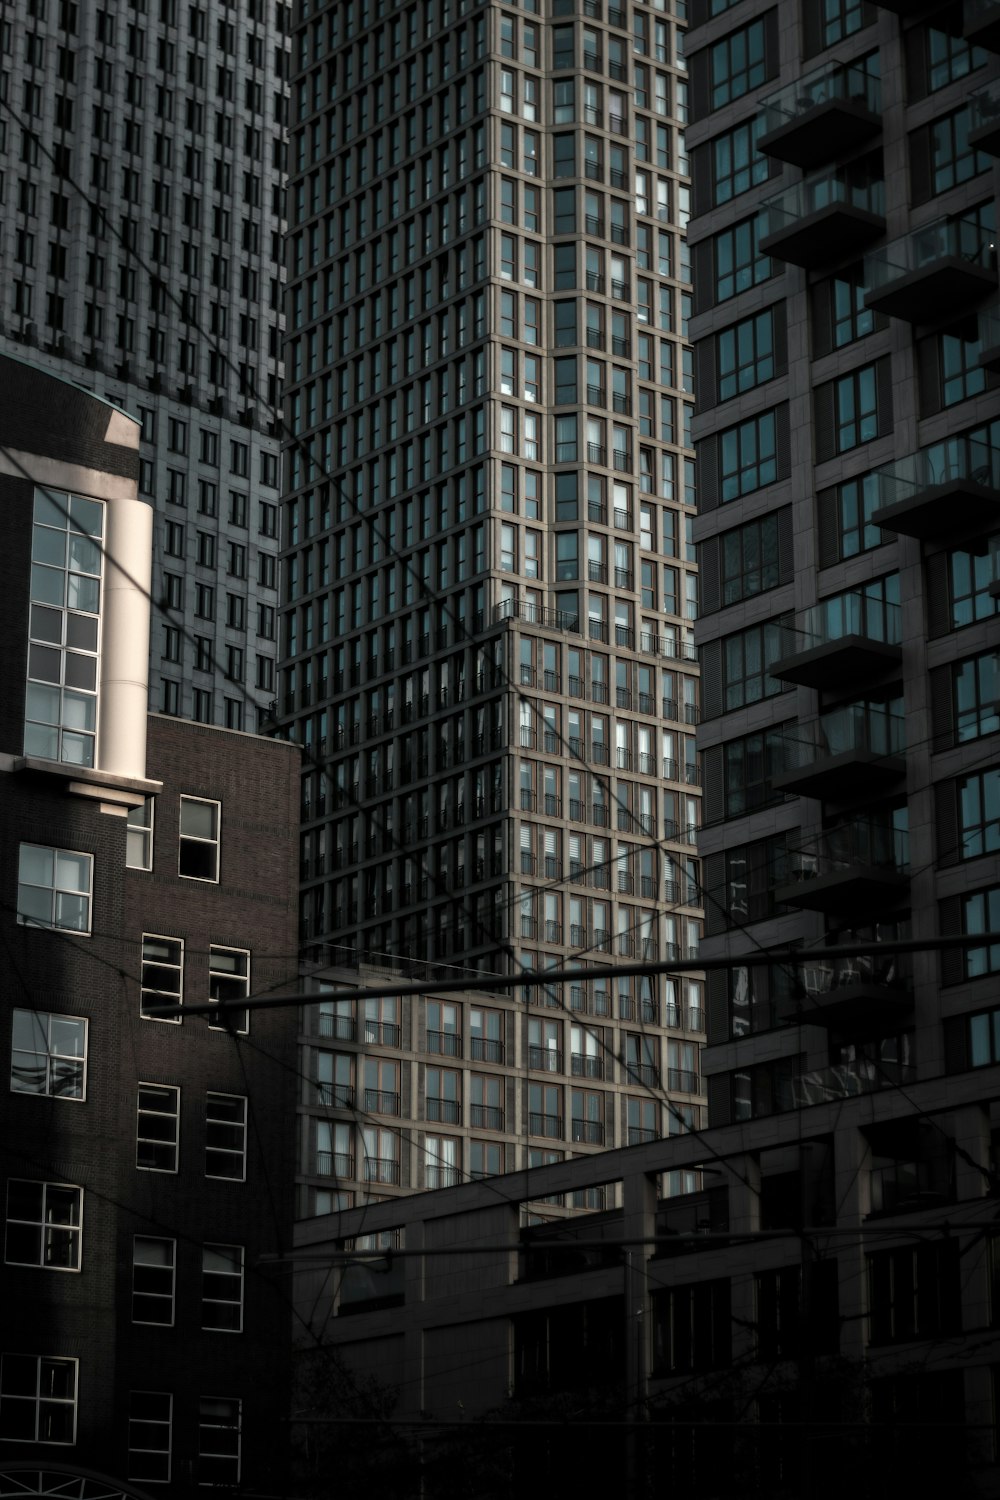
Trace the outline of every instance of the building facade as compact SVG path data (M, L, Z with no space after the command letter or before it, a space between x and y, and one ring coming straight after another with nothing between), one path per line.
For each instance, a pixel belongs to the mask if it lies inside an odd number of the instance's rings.
M147 713L152 504L138 493L140 425L123 411L38 367L0 355L0 488L5 524L2 630L8 649L8 686L3 705L0 804L0 928L5 958L0 1106L4 1297L0 1339L0 1494L66 1485L68 1473L108 1479L103 1494L132 1482L182 1497L209 1483L274 1485L281 1474L290 1310L283 1288L260 1264L287 1249L292 1203L295 1024L291 1010L255 1014L154 1016L154 1007L227 1001L295 982L298 750L287 744Z
M301 934L310 961L389 966L413 957L482 987L487 975L582 961L681 959L697 951L701 877L693 847L701 794L693 740L700 707L691 628L698 594L689 531L695 495L689 446L688 276L682 234L687 215L683 15L669 6L540 7L438 3L303 7L294 41L286 410L289 437L282 726L305 746ZM671 1068L681 1111L698 1113L701 983L649 976L578 985L517 1040L518 1057L562 1058L553 1089L571 1087L569 1034L547 1049L548 1028L576 1024L608 1038L597 1042L585 1118L593 1145L618 1137L615 1119L630 1030L637 1049L630 1063L660 1090L632 1128L662 1131L662 1089ZM572 1141L553 1093L553 1106L523 1111L563 1121L553 1140L531 1141L531 1153Z
M97 8L71 0L10 0L0 23L0 162L6 207L0 235L0 347L95 389L143 420L139 486L155 508L153 595L159 609L150 640L150 708L236 729L255 730L268 716L275 694L280 441L278 415L282 324L285 139L291 7L287 0L258 0L211 6L156 0L140 7L116 3Z

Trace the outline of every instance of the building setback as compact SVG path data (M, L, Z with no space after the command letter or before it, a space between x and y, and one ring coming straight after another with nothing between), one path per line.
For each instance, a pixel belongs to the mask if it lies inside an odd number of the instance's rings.
M295 891L299 757L295 747L146 712L152 507L138 491L139 423L106 401L32 365L0 355L0 485L5 537L0 625L8 650L8 682L0 723L0 928L7 977L0 1026L0 1191L4 1207L4 1298L0 1345L0 1489L29 1482L14 1466L33 1468L39 1493L89 1470L108 1477L109 1493L129 1480L181 1498L207 1483L274 1485L282 1475L290 1308L284 1287L260 1263L284 1252L291 1222L295 1027L292 1011L234 1013L232 1028L205 1015L153 1019L153 1006L228 1000L295 981Z
M680 7L600 6L543 17L534 5L443 3L308 6L295 30L286 402L288 428L282 729L304 745L301 937L309 963L393 967L414 958L486 990L489 976L563 961L678 960L696 953L701 924L700 871L693 847L701 797L693 739L700 708L692 632L698 590L689 533L695 496L689 447L688 273L682 236L689 202L683 134L688 101ZM528 1070L523 1097L481 1103L505 1124L494 1139L505 1167L680 1129L700 1116L701 980L649 976L587 983L523 1009L499 1001L504 1067ZM437 1136L441 1121L425 1114L442 1058L422 1038L450 1028L417 1014L405 1042L420 1067L404 1115ZM462 1176L477 1168L463 1146L455 1165ZM401 1104L404 1088L372 1086Z
M285 144L291 13L290 0L247 0L209 5L160 0L139 7L117 0L98 6L71 0L9 0L0 23L0 158L5 208L0 234L0 348L99 391L143 420L139 490L155 507L153 593L160 607L150 638L150 708L251 732L269 717L275 686L280 443L277 407L281 374Z

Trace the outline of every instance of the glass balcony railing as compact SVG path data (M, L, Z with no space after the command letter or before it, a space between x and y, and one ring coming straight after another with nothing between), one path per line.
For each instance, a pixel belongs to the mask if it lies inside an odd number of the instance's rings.
M888 669L897 667L901 657L902 623L900 606L871 589L862 588L837 594L795 615L780 627L778 658L768 667L772 677L816 687L839 686L884 674Z
M962 33L965 40L974 45L983 47L993 52L1000 51L1000 3L996 0L964 0L962 8Z
M881 91L880 80L863 65L833 59L761 101L764 134L758 144L759 151L807 169L862 145L880 130Z
M994 155L1000 154L1000 79L996 79L974 91L969 95L970 117L969 144L973 149L984 150Z
M912 1064L902 1063L878 1062L867 1059L857 1059L804 1073L792 1079L792 1108L800 1108L874 1092L884 1088L904 1086L915 1079L915 1070Z
M829 913L866 912L870 915L893 906L908 884L909 845L907 831L881 818L862 816L847 820L788 850L785 868L774 890L775 903Z
M979 364L984 368L995 373L1000 373L1000 303L994 301L978 311L978 339L980 346Z
M870 794L874 779L880 789L905 774L905 720L902 712L886 703L858 702L837 707L812 721L801 722L782 741L784 770L774 778L775 786L827 798L847 795Z
M762 202L760 252L812 269L860 248L885 232L883 180L863 165L859 167L837 167L802 179Z
M819 1025L849 1026L859 1022L882 1022L910 1009L912 1002L912 976L907 956L898 954L878 955L865 954L798 965L797 977L804 993L801 1009L803 1019Z
M871 518L878 526L927 540L945 536L966 536L970 530L990 529L1000 521L1000 450L979 439L956 434L874 470L881 502Z
M972 219L938 220L871 252L865 257L863 279L868 289L865 299L866 307L913 323L936 322L961 314L997 287L996 236Z

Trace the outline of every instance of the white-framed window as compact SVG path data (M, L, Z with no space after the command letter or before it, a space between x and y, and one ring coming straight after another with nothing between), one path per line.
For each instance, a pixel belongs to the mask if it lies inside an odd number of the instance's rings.
M180 800L179 851L178 872L181 877L218 883L219 878L220 848L220 802L181 795Z
M140 1013L144 1018L179 1024L181 1016L155 1017L149 1015L149 1006L169 1004L181 1005L183 998L183 975L184 945L181 939L150 934L143 934L142 943Z
M211 1092L207 1092L206 1100L205 1176L243 1182L246 1176L246 1143L247 1101L245 1097Z
M24 1009L14 1008L12 1018L10 1090L14 1092L82 1101L85 1097L88 1025L85 1018Z
M173 1326L174 1318L176 1243L173 1239L135 1235L133 1244L132 1323Z
M139 1083L137 1094L136 1168L142 1170L176 1172L178 1168L180 1089L176 1086Z
M78 1360L56 1356L6 1353L0 1355L0 1441L73 1445L76 1440L76 1419L78 1376Z
M209 951L209 999L213 1002L232 1002L244 999L249 995L250 981L250 954L248 950L236 949L213 944ZM249 1011L245 1009L233 1009L228 1011L225 1021L210 1020L209 1025L212 1029L231 1030L244 1034L249 1032Z
M171 1476L172 1394L163 1392L131 1391L129 1406L128 1449L128 1479L150 1483L167 1483Z
M202 1396L199 1402L199 1416L198 1481L200 1485L223 1484L231 1485L239 1482L241 1462L241 1400L232 1397Z
M233 1332L242 1332L243 1316L244 1251L242 1246L232 1245L205 1244L202 1255L202 1287L201 1326L205 1329Z
M5 1257L6 1263L79 1272L81 1261L83 1188L66 1184L9 1179L7 1187Z
M128 812L126 843L126 867L151 872L153 865L153 834L154 802L152 798L147 798L137 807L130 808Z
M101 502L74 495L37 490L34 499L27 683L25 706L25 754L73 765L92 767L96 764L99 642L103 553L104 507Z
M93 855L25 843L20 843L19 855L17 919L20 924L53 928L86 934L90 932L93 871Z

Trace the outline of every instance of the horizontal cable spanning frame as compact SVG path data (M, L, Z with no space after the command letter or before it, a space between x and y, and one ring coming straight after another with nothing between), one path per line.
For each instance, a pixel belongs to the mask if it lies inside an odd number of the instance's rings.
M308 991L282 996L267 995L243 998L238 1003L217 1002L147 1007L146 1015L158 1018L203 1014L221 1019L229 1007L235 1012L300 1005L315 1005L334 999L341 1001L370 998L374 995L402 998L464 992L489 994L502 990L541 987L623 977L719 970L768 962L793 967L803 961L880 954L981 947L1000 942L1000 933L942 935L885 941L853 942L848 944L802 947L788 944L772 948L760 947L722 956L675 961L661 961L491 975L488 982L479 987L468 978L398 982L378 980L364 986L338 986L322 992Z

